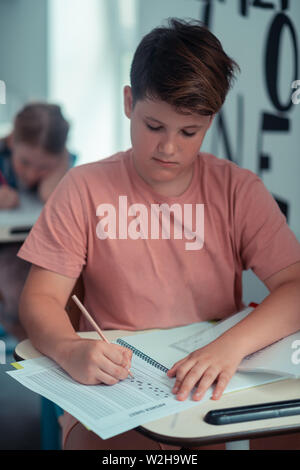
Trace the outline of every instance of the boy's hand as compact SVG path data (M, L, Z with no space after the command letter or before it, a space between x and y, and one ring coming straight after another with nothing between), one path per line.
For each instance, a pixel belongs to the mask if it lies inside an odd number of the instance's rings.
M193 396L193 400L197 401L202 399L210 386L216 381L216 385L213 393L212 398L216 400L220 398L230 380L236 371L244 355L234 344L228 342L229 337L225 338L221 337L202 348L195 351L173 365L173 367L166 373L170 377L176 376L176 380L172 392L177 395L178 400L183 401L188 397L192 389L197 385L196 391Z
M18 192L7 184L3 184L1 185L0 186L0 209L10 209L15 207L19 205L19 197Z
M81 339L70 341L64 349L64 358L59 362L66 372L77 381L83 384L90 385L103 383L108 385L112 385L126 378L127 378L131 364L132 352L122 346L114 344L109 344L104 341L99 340Z

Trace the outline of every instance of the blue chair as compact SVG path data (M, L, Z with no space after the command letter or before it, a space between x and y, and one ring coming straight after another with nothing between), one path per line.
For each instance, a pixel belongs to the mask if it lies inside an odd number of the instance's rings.
M41 396L41 450L61 450L61 430L58 421L59 416L63 414L63 409L49 400Z

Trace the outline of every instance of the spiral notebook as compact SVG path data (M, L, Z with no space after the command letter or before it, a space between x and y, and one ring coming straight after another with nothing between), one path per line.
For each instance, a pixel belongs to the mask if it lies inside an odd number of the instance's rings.
M156 367L166 372L176 362L182 359L192 352L206 345L214 340L226 331L243 319L253 311L253 307L248 307L232 316L224 320L217 323L205 322L196 323L185 327L174 328L170 330L163 330L125 337L117 340L118 343L130 349L137 355ZM246 357L239 366L238 371L246 373L246 372L261 373L263 379L265 374L276 374L283 377L300 377L300 330Z
M154 367L166 373L167 373L169 369L165 366L161 364L154 359L149 356L136 348L120 338L115 342L133 351L133 354L141 359L153 367Z
M152 332L146 332L117 339L115 342L127 348L132 350L134 354L155 367L165 372L177 361L187 355L185 350L176 346L179 342L187 338L189 342L189 346L191 350L197 349L196 341L200 338L206 338L209 343L211 336L208 330L212 329L215 323L208 321L203 321L180 327L176 327L169 329L164 329Z

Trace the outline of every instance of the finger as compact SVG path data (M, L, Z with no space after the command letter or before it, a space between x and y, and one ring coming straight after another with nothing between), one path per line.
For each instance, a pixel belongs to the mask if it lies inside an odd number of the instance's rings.
M120 345L114 345L117 346L122 354L123 358L122 365L125 367L130 367L133 354L133 351L130 349Z
M119 365L112 361L104 355L103 355L99 357L98 368L102 371L114 378L119 380L123 380L127 377L129 372L127 368L121 365Z
M78 381L80 383L88 385L96 385L100 383L104 383L108 385L112 385L118 383L119 381L118 379L105 372L105 371L100 369L95 365L88 365L90 366L85 369L84 374L83 374L79 376L78 375L74 376L72 375L74 379Z
M212 399L216 400L220 399L231 378L233 374L231 374L227 372L224 371L219 375L217 383L212 396Z
M181 386L183 381L188 373L192 368L195 364L195 362L186 358L185 359L180 365L179 364L172 374L171 374L167 376L171 377L176 374L176 380L172 391L175 395L177 393Z
M133 353L133 351L129 349L125 349L123 352L123 354L129 362L130 364L132 359Z
M128 369L130 369L131 366L132 352L127 350L123 352L123 356L124 360L123 361L122 366Z
M119 380L114 377L113 377L102 370L100 369L99 368L95 375L95 384L99 384L102 383L106 385L113 385L119 382Z
M107 358L111 361L118 365L122 366L124 363L124 348L118 345L111 343L109 343L101 342L101 348L104 355Z
M170 377L174 376L175 374L176 376L176 372L178 368L182 364L187 360L187 357L177 362L168 370L167 375Z
M202 376L207 367L207 365L202 365L198 364L193 367L190 370L183 379L177 392L177 399L181 401L183 401L187 398L191 391Z
M213 383L218 375L218 371L212 367L209 367L204 373L201 378L198 385L196 390L193 396L193 400L198 401L200 401L204 396L208 389Z
M179 393L183 392L182 387L184 381L187 377L187 375L191 369L195 366L195 360L194 360L187 357L182 361L178 361L181 363L177 363L177 368L175 369L174 370L174 375L176 375L176 380L172 390L172 393L176 394ZM173 374L168 376L171 377Z

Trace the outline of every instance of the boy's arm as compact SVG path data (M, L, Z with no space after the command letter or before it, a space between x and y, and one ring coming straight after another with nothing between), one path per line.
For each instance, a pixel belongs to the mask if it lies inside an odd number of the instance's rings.
M19 314L20 320L25 328L30 340L39 351L59 362L60 358L61 350L60 346L64 341L78 338L72 326L67 313L64 308L76 282L76 279L69 278L33 265L32 265L21 295L19 305Z
M185 400L195 385L199 382L193 399L200 400L211 385L216 381L216 386L213 393L213 399L219 399L243 358L248 355L278 340L291 334L300 329L300 261L273 275L264 282L271 292L253 312L210 344L194 352L174 365L168 372L169 377L176 377L176 382L173 391L180 400Z
M27 279L20 299L19 310L20 319L27 332L32 343L40 352L54 360L76 380L85 384L95 384L100 383L113 384L127 377L131 359L132 353L125 348L114 344L108 344L103 341L96 341L92 339L81 339L74 330L65 309L67 301L75 284L76 280L33 265Z

